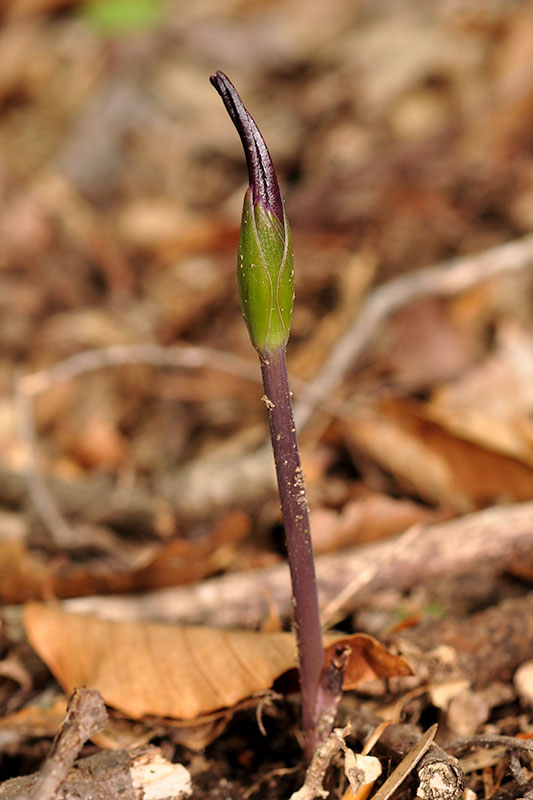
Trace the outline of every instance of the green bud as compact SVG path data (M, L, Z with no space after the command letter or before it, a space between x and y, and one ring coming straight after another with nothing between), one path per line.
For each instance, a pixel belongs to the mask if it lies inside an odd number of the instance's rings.
M254 347L262 354L273 353L286 346L288 339L294 299L294 278L292 244L289 225L284 214L283 226L275 214L259 202L253 203L252 190L248 189L245 194L238 251L238 287L242 312Z
M238 92L225 74L219 71L210 80L220 95L242 141L248 168L250 185L245 195L238 255L238 285L242 311L253 344L260 354L274 353L285 347L288 340L294 297L294 279L291 235L282 200L277 178L267 146L255 122L243 104Z

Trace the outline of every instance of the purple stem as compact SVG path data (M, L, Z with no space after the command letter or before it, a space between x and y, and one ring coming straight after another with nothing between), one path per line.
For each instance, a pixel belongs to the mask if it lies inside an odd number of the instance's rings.
M319 741L317 711L317 697L324 659L321 629L306 492L295 427L287 371L285 348L275 353L260 356L265 395L264 399L268 410L271 436L281 504L292 585L295 624L300 668L300 682L302 706L302 721L306 758L309 763Z

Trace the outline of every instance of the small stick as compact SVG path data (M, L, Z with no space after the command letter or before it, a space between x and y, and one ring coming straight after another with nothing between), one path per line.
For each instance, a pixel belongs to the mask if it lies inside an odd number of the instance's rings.
M326 773L332 760L337 753L345 747L345 738L350 732L350 727L349 725L342 729L338 728L334 730L315 752L306 773L304 784L301 788L292 794L289 800L312 800L318 797L325 798L329 796L329 792L324 789L323 785Z
M505 747L511 751L533 753L533 741L510 736L495 734L482 734L470 736L460 737L449 740L446 744L446 750L450 751L457 755L461 755L478 748L490 748Z
M481 567L492 568L500 573L518 559L526 559L533 546L533 502L491 508L449 521L418 527L416 536L412 537L410 531L397 538L316 557L317 581L324 606L331 615L346 614L353 609L353 598L356 593L360 601L384 587L407 590L420 583L437 577L471 572ZM197 624L204 622L222 627L261 626L271 602L282 617L290 614L290 599L288 595L285 565L277 565L248 572L233 573L205 580L199 583L153 591L142 595L126 595L71 599L64 602L65 608L82 613L96 613L113 619L150 619L187 622ZM343 587L351 581L353 574L363 578L350 586L349 596L344 596Z
M100 694L97 690L81 688L74 691L69 700L65 721L53 742L50 751L43 764L36 781L28 795L28 800L52 800L56 795L58 790L66 778L74 762L85 742L101 730L107 722L107 713Z

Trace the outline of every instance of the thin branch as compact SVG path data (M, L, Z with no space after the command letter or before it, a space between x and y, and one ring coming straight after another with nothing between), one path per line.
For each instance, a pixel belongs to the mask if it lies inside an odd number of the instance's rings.
M533 755L533 741L525 739L521 739L511 736L492 734L458 737L451 740L446 743L446 750L452 752L457 755L463 755L470 751L480 748L493 748L504 747L512 751L519 752L526 752Z
M28 800L50 800L57 796L58 790L65 780L74 762L85 742L101 730L107 723L107 713L100 693L96 690L83 688L75 689L69 700L66 718L52 745L49 753L42 765L38 776L28 796Z
M320 746L316 750L309 766L307 769L304 783L301 788L292 794L290 800L313 800L318 797L325 798L329 796L329 791L326 791L323 786L327 771L332 760L338 752L346 747L345 742L345 738L350 732L350 727L349 725L343 729L336 728Z
M346 371L355 363L372 341L386 320L395 312L416 300L430 296L451 297L493 278L533 266L533 233L521 239L489 249L482 253L459 258L401 276L373 290L358 311L356 319L334 346L323 366L304 391L295 407L294 413L297 426L300 431L308 424L314 412L340 384Z
M156 798L172 796L175 800L184 800L192 795L192 783L190 773L182 764L169 762L153 744L128 750L114 750L100 751L93 755L77 760L68 773L59 791L51 796L63 800L118 800L141 800L141 798ZM39 773L13 778L0 784L0 800L25 800L39 778ZM39 800L52 800L48 789L46 794L41 791L38 796Z
M21 394L37 396L54 386L88 372L113 367L144 364L150 366L193 369L208 368L230 374L256 383L260 380L255 367L255 362L221 351L204 347L183 345L166 347L154 344L120 345L86 350L68 357L47 368L21 377L19 382Z
M345 595L340 603L337 598L344 586L351 583L350 596L356 594L360 599L385 586L404 590L438 575L459 574L492 565L501 572L515 559L531 552L533 540L533 502L491 508L449 521L413 528L398 538L317 557L316 561L317 581L322 607L336 612L349 611L353 606L351 598ZM66 601L66 608L83 613L95 613L117 619L154 619L199 623L207 621L220 627L259 626L268 614L270 605L274 605L283 617L291 614L290 591L285 564L249 572L225 575L188 586L175 587L135 596L80 598ZM354 575L362 577L352 583Z
M32 396L23 390L23 378L15 381L15 409L19 434L20 438L26 449L27 459L26 477L28 492L37 513L56 544L60 548L66 547L75 540L74 532L65 520L47 486L41 468L37 448L33 401Z

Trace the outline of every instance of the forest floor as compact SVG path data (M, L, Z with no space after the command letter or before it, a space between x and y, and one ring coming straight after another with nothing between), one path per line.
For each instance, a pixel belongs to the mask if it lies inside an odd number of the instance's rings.
M533 796L533 357L533 153L532 8L527 0L412 1L292 0L181 3L176 0L6 0L0 15L0 798L163 797L288 799L304 782L288 576L259 367L240 314L235 279L236 250L246 173L241 145L208 78L219 68L230 76L266 138L279 178L295 240L296 299L288 357L307 488L324 627L351 639L352 656L337 721L351 750L376 756L381 774L367 790L377 797L504 800ZM331 797L356 800L343 767L344 744L335 739L325 783ZM402 780L383 784L405 756Z

